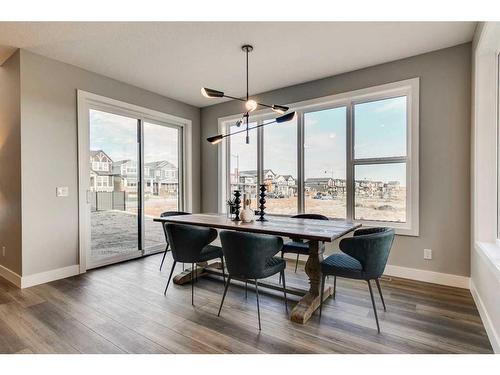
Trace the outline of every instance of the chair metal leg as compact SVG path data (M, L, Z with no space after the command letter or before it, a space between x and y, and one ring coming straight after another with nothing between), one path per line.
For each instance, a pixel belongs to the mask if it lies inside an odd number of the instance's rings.
M226 280L225 271L224 259L225 258L221 257L221 261L222 269L223 278L224 284Z
M333 295L333 299L335 299L336 295L336 276L334 276L334 286Z
M160 272L162 269L162 267L167 253L169 248L169 244L168 241L162 258L162 260L160 266Z
M194 263L192 263L191 274L191 278L192 294L192 304L194 307L194 282L193 273L194 267Z
M284 253L285 252L281 251L281 259L284 259ZM279 284L281 284L282 277L280 272L279 280Z
M321 320L322 312L323 298L325 283L326 276L324 275L322 275L321 283L320 298L320 308L319 317Z
M164 291L164 295L166 295L166 292L173 274L175 267L177 262L175 260L173 263L169 277Z
M255 280L255 287L256 291L257 305L258 315L259 331L261 330L260 310L259 301L258 284L258 282L256 278Z
M185 263L182 263L182 270L185 271Z
M245 296L246 300L248 296L248 285L246 280L245 282Z
M221 311L226 295L230 282L231 278L232 277L228 276L227 282L226 282L224 290L223 295L220 306L218 313L218 316L220 316Z
M279 274L281 274L283 282L283 291L284 295L285 303L286 312L288 312L288 305L287 301L286 286L285 275L284 270Z
M375 302L371 285L369 280L367 280L367 281L369 288L371 298L374 311L377 326L377 330L379 334L380 333L380 329L379 324L377 313L376 306Z
M297 270L299 258L299 254L300 255L298 252L296 260L295 269L294 271L296 274Z
M386 310L387 312L385 302L383 297L379 281L379 279L375 279L376 283L380 296L383 306L385 312Z

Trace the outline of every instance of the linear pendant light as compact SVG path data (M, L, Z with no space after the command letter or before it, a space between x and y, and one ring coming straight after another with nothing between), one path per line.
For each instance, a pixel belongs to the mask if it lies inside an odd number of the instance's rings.
M245 102L246 111L242 116L242 120L237 121L237 126L240 126L244 118L246 125L246 129L225 135L220 134L206 139L211 143L215 144L219 143L226 137L239 133L246 132L246 143L249 144L249 131L260 127L274 123L279 123L292 120L295 116L295 112L290 113L285 115L285 114L289 109L289 107L275 104L271 105L256 102L255 100L249 99L248 58L249 53L253 50L253 46L249 45L244 45L240 48L246 53L246 98L244 99L228 95L221 91L204 87L200 89L202 95L207 98L223 98L223 97ZM257 109L259 106L269 108L275 112L285 116L277 117L274 121L250 128L249 125L249 119L250 113Z

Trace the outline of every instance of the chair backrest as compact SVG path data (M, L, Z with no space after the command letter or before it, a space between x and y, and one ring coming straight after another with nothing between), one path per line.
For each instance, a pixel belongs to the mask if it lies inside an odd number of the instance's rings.
M217 232L215 229L211 228L182 224L170 223L166 222L164 226L171 247L172 255L175 261L186 263L193 263L198 261L202 249L217 238Z
M160 217L166 217L182 215L188 215L191 213L179 211L166 211L162 213L161 212ZM167 233L164 226L164 233L166 241L167 241L168 244L168 241Z
M340 250L358 260L362 265L364 274L366 278L378 278L383 274L394 239L394 229L390 228L369 228L356 230L353 237L342 239L339 244Z
M292 216L292 218L313 219L318 220L329 220L329 218L323 215L319 214L299 214L297 215Z
M258 279L263 277L266 266L266 261L278 253L281 249L283 245L283 241L280 237L260 234L246 233L234 231L220 231L220 237L224 256L229 275L245 279Z

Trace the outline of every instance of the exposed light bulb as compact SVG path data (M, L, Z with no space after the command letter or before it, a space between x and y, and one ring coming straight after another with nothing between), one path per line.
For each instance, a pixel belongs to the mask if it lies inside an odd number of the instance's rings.
M257 107L258 105L256 101L252 100L248 100L247 102L246 100L245 106L248 112L250 112L254 111Z
M210 97L207 92L205 88L203 87L202 86L201 91L202 96L207 97L205 98L210 98Z

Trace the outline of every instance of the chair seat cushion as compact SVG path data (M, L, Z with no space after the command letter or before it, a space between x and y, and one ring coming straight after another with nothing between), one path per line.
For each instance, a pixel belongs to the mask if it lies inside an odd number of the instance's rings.
M279 257L271 257L266 260L266 263L265 268L263 274L258 278L265 278L273 275L285 269L286 265L286 261L283 259Z
M352 257L346 254L342 253L335 253L324 259L321 263L321 270L324 275L330 275L346 277L353 278L363 278L363 269L362 265L359 261Z
M221 258L223 254L222 251L221 247L212 245L206 245L202 250L199 257L198 262L208 261L214 259Z
M284 244L282 250L283 253L289 253L307 255L309 254L309 245L307 242L303 242L289 241Z

